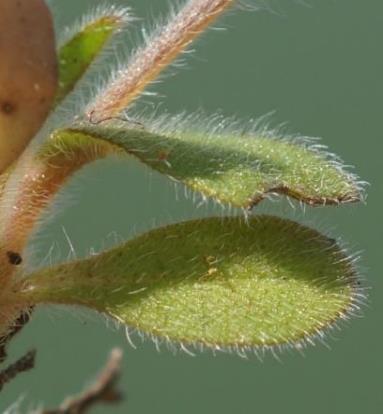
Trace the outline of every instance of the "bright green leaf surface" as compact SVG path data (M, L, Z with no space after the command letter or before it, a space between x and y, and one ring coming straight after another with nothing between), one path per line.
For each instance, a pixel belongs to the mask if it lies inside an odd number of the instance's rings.
M128 129L128 128L95 126L80 128L85 134L107 140L121 147L129 153L134 155L146 164L158 171L182 182L190 188L216 200L239 207L250 208L272 193L284 194L312 205L327 205L359 201L362 197L358 184L353 176L345 171L325 154L312 149L304 145L263 135L238 136L233 133L209 134L186 132L161 133L157 134L143 128ZM69 139L70 130L60 132L65 139ZM73 129L72 133L81 131Z
M113 8L109 14L100 16L86 24L65 43L61 47L59 51L59 86L56 98L56 104L60 102L74 87L79 79L80 79L111 37L121 26L125 18L123 12L117 11L113 15Z
M105 312L130 326L149 334L187 344L197 343L213 347L248 347L298 343L320 333L354 308L358 287L352 264L333 240L294 222L270 216L257 216L246 223L240 218L214 218L177 224L151 231L119 247L81 261L59 265L39 272L28 277L25 295L35 303L51 303L80 304Z

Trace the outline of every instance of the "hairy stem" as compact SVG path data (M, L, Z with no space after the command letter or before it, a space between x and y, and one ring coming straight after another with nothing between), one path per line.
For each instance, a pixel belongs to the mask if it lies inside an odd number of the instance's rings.
M126 69L121 70L116 78L112 80L87 109L86 115L92 122L97 123L115 117L125 109L129 103L139 95L148 83L155 79L163 69L167 66L207 27L227 8L233 4L235 0L190 0L165 26L160 29L147 41L145 45L136 51Z
M101 141L84 142L79 138L74 146L68 147L53 136L36 154L26 154L17 169L11 171L2 191L0 187L0 281L3 287L10 281L11 277L23 263L23 251L36 223L44 210L51 202L55 195L74 173L90 162L107 156L114 151L111 144Z

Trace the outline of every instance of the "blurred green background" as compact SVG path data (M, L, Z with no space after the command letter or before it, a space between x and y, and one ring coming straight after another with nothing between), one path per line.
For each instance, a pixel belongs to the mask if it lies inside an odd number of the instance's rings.
M194 358L181 353L174 355L164 347L159 353L153 345L135 338L136 350L129 345L124 332L98 315L66 308L44 308L35 313L33 320L12 346L11 353L13 359L32 346L38 349L37 368L30 373L22 375L6 388L1 396L0 407L1 412L20 396L24 394L23 411L44 402L51 408L90 381L101 366L111 348L117 345L125 350L124 374L122 386L127 395L125 403L115 408L99 408L95 413L165 414L239 414L320 413L375 414L383 412L382 371L382 309L381 249L383 234L380 211L383 198L381 177L383 98L383 3L379 0L309 0L309 4L291 0L272 3L276 12L262 11L256 13L239 11L230 14L221 22L227 31L209 31L196 45L196 53L188 57L185 67L164 78L163 82L151 89L160 93L158 98L144 97L142 104L148 111L162 103L160 111L194 111L201 108L210 113L220 110L223 114L249 118L275 111L271 121L276 124L287 121L288 130L310 136L323 136L322 142L356 169L358 174L371 184L367 205L320 209L292 210L285 200L264 204L260 210L292 217L343 238L353 251L362 251L361 267L369 292L368 305L363 308L363 317L355 319L340 331L335 331L328 340L331 350L320 344L305 351L303 356L295 352L282 353L279 361L268 355L262 363L253 357L246 361L235 355L213 355L207 352ZM98 249L113 243L117 234L125 239L160 224L197 216L222 213L211 206L197 208L181 191L177 200L173 184L135 162L104 161L91 166L70 183L61 196L62 211L39 232L35 246L37 256L42 259L55 242L54 258L63 260L69 252L62 225L71 238L78 256L84 256L92 246ZM100 2L95 0L51 0L60 29ZM167 9L168 0L113 0L118 4L132 6L137 16L149 21ZM126 49L138 38L134 34L126 39ZM136 21L133 32L139 28L142 21Z

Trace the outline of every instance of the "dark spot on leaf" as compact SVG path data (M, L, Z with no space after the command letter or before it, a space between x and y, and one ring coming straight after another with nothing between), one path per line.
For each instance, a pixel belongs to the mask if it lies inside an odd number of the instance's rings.
M20 265L22 262L22 258L19 253L11 251L7 251L7 253L6 253L10 264L15 265Z

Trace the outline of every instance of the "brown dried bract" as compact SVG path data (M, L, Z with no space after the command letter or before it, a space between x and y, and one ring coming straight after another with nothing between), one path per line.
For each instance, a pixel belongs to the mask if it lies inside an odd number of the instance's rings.
M0 0L0 174L4 171L22 152L30 140L40 128L48 114L55 95L58 80L58 68L53 24L50 12L43 0Z

